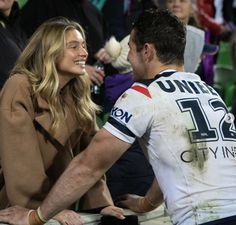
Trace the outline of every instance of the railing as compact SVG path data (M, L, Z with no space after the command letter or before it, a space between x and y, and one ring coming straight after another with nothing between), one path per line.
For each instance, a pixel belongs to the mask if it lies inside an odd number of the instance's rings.
M140 225L172 225L169 218L166 214L163 206L161 206L156 209L150 212L141 214L136 214L138 217ZM81 218L84 224L85 225L97 225L99 224L101 215L100 214L96 214L80 213ZM51 220L47 222L46 225L60 225L60 223L54 220ZM128 210L125 210L125 215L132 215L136 213L134 213ZM0 223L0 225L4 225L6 224Z

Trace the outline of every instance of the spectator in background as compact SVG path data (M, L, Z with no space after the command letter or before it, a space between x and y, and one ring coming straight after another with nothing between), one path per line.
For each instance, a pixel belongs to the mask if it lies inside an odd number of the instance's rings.
M192 0L165 0L165 7L178 17L183 23L197 27L198 27L198 25L195 16L194 9L193 5Z
M195 27L187 25L186 30L186 43L184 55L184 68L186 72L190 72L193 73L197 70L202 58L204 46L204 31Z
M191 0L165 0L166 6L167 10L168 9L178 17L181 21L187 25L191 25L199 28L198 20L196 19L193 1ZM212 85L213 83L213 68L214 60L213 55L217 53L218 49L218 46L212 45L209 44L210 40L209 33L205 31L204 40L205 38L205 43L209 43L208 49L211 49L212 53L211 55L208 54L204 56L202 60L196 73L200 75L201 79L207 83L207 84ZM194 49L194 51L199 51L195 49Z
M20 13L18 5L16 1L12 0L9 0L5 1L0 1L0 90L9 76L10 71L13 67L24 46L25 42L25 37L19 25L19 13Z
M130 33L132 25L132 24L136 19L140 13L149 8L156 8L158 3L156 1L150 0L106 0L106 1L102 9L102 12L108 24L110 33L119 41L120 41L126 36Z
M214 80L213 65L219 62L222 58L221 54L223 50L225 45L228 46L229 38L234 28L232 13L233 9L232 3L233 4L232 0L196 0L196 13L198 21L200 25L205 31L205 42L220 45L219 49L219 53L216 57L210 56L205 57L203 61L203 72L206 76L207 80L206 80L208 84L212 85ZM229 63L231 62L226 62Z
M186 28L187 31L186 36L186 43L184 55L184 63L185 71L187 72L191 72L193 73L197 71L198 67L203 59L207 56L216 54L218 50L218 46L205 43L204 36L204 31L200 29L193 26L187 25Z
M199 23L205 30L209 30L212 36L213 36L211 40L212 42L216 42L216 43L223 38L229 40L229 37L231 33L234 28L233 19L233 1L231 0L196 0L196 11L197 19Z

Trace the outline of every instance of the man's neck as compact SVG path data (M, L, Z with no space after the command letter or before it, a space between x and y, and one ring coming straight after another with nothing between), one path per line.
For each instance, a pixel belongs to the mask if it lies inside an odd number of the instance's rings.
M147 72L148 79L153 79L156 75L161 73L166 70L170 70L179 72L183 72L184 70L184 66L182 65L180 66L175 64L163 65L165 64L160 64L149 68L149 70Z

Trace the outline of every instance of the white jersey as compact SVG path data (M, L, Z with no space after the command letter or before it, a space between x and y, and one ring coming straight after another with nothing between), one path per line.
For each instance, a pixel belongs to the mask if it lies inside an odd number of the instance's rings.
M103 127L118 138L126 142L131 143L137 138L145 152L147 152L150 161L164 196L164 200L173 224L184 225L194 225L234 215L236 214L236 132L233 123L233 119L219 95L212 88L202 81L196 74L181 72L166 71L152 80L148 80L134 83L118 100L112 110L108 121Z

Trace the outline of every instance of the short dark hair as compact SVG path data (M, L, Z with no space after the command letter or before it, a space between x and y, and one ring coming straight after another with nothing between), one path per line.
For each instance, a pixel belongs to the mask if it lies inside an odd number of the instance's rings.
M134 41L137 47L137 51L140 51L143 47L145 43L153 43L156 49L157 56L161 63L166 64L172 64L183 65L184 61L184 52L186 41L186 29L184 24L174 15L167 10L163 9L151 9L143 12L136 21L133 25L134 34Z

